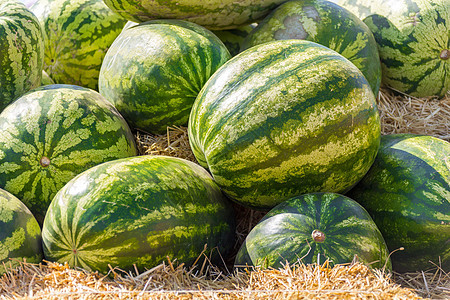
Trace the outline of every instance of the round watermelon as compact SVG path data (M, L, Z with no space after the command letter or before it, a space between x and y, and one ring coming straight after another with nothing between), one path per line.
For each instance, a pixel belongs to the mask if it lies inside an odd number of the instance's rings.
M61 188L72 178L79 173L102 162L124 157L133 156L137 154L134 137L127 124L114 107L98 93L87 88L68 85L47 85L36 89L24 95L8 106L0 115L0 187L8 191L23 201L33 213L39 222L42 222L47 208L57 191Z
M28 208L17 198L5 190L0 189L0 274L4 273L9 269L17 267L21 262L25 261L29 263L38 263L43 259L42 247L41 230L37 221Z
M407 134L394 134L382 136L380 149L373 165L367 174L347 195L359 202L370 213L383 235L391 252L403 247L404 251L395 251L391 256L394 269L400 272L419 271L434 267L433 262L446 271L450 270L450 143L432 136Z
M382 67L382 83L397 90L417 97L438 96L442 97L449 95L450 85L450 5L448 0L335 0L333 1L353 12L365 22L373 33L378 46Z
M126 21L107 7L102 0L38 0L30 9L36 14L44 31L45 41L45 60L44 69L57 84L69 84L98 89L98 79L101 65L107 50L121 31Z
M336 51L348 59L360 69L369 83L375 95L377 96L381 80L381 66L376 42L370 29L355 15L346 9L329 1L321 0L304 0L300 1L289 1L282 4L261 21L258 25L243 41L243 50L255 45L275 40L294 39L303 39L318 43Z
M43 67L44 53L44 41L43 32L35 15L18 0L2 0L0 3L0 112L10 103L23 94L40 85Z
M294 197L283 202L270 210L250 232L246 238L235 259L235 266L258 266L266 268L280 268L287 263L292 264L300 262L305 264L318 263L324 263L327 259L332 265L350 263L355 260L375 268L391 267L387 246L379 230L365 209L355 201L345 196L334 193L313 193Z
M80 174L65 185L58 193L49 207L43 226L43 239L44 253L47 260L67 263L71 266L107 273L110 265L128 271L143 270L153 267L169 259L190 266L203 253L215 263L222 257L226 257L234 245L235 224L232 207L206 170L194 163L179 158L162 156L140 156L103 163Z
M99 84L99 92L111 101L132 127L148 132L159 134L166 133L168 126L179 125L187 125L191 107L197 95L210 76L224 63L230 58L230 54L218 37L208 30L194 23L178 20L156 20L142 23L138 25L131 25L122 32L114 42L105 57L100 71Z
M239 54L227 62L211 77L198 96L192 109L188 127L191 148L199 163L209 169L217 184L235 201L254 208L270 208L296 195L314 192L345 192L360 180L370 167L377 153L380 136L380 119L373 92L360 70L340 54L324 46L306 40L281 40L254 46Z

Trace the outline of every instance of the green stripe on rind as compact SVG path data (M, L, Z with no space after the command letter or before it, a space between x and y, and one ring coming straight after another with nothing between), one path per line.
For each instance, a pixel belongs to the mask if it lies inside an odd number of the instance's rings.
M360 69L370 84L373 92L377 96L381 80L381 66L376 42L369 28L357 17L346 9L328 1L316 0L306 1L289 1L281 5L271 12L247 37L243 43L243 49L247 49L258 44L276 40L295 39L309 40L325 46L339 53L348 59Z
M124 30L112 45L104 59L100 73L99 84L100 93L113 103L132 127L154 133L166 133L167 126L178 125L187 125L191 107L197 95L210 76L224 63L231 57L224 44L214 34L198 25L184 21L162 20L145 22Z
M37 221L27 207L18 199L7 191L0 189L0 274L5 273L10 267L14 268L18 266L21 261L25 260L29 263L39 263L43 257L42 249L41 230Z
M45 62L44 69L56 83L77 85L94 89L98 89L98 80L101 64L108 49L114 40L120 33L126 21L108 8L101 0L38 0L31 8L38 18L45 33Z
M3 0L0 4L0 112L10 103L31 89L40 85L42 73L44 56L44 40L43 33L36 16L19 1L11 0Z
M419 97L424 97L436 95L442 97L447 94L450 89L450 60L441 58L441 52L450 50L450 12L448 0L440 0L427 1L421 0L407 0L361 1L350 0L346 1L335 1L360 16L372 31L378 45L382 66L383 83L405 93Z
M238 1L230 0L210 0L206 1L190 0L105 0L105 3L113 10L128 20L140 22L156 19L180 19L193 22L211 29L217 30L230 29L236 28L242 25L249 24L262 18L266 15L274 8L286 0L242 0Z
M212 32L222 41L229 51L232 57L233 56L237 55L241 50L242 45L245 39L251 31L255 28L257 24L256 23L247 25L234 29L226 30L217 30Z
M431 136L425 136L404 134L382 136L380 149L373 165L367 175L347 194L366 208L377 224L385 239L390 251L403 247L405 251L398 251L392 254L393 267L400 272L425 270L432 266L430 260L439 265L444 270L450 269L450 160L450 143Z
M195 164L178 158L159 156L140 156L105 163L84 172L72 180L58 193L50 206L43 227L43 244L46 258L60 262L67 261L70 265L103 272L108 272L108 264L127 270L134 270L134 263L139 270L155 266L168 258L190 265L202 252L206 243L209 250L216 247L223 256L234 246L234 221L229 204L206 170ZM216 250L213 259L217 258Z
M343 192L350 188L366 173L374 159L379 145L380 121L373 93L361 72L352 64L338 53L312 42L300 40L283 40L255 46L234 57L213 75L199 95L192 109L189 126L190 143L194 154L201 165L209 168L215 180L230 197L243 204L256 208L271 207L293 196L305 193L323 191Z
M4 110L0 115L0 129L2 133L0 137L0 187L12 193L24 202L30 209L39 221L42 222L47 208L57 191L77 174L102 162L124 157L133 156L137 154L134 137L125 121L113 106L98 93L90 89L67 85L48 85L32 91L18 99ZM40 161L45 156L51 161L48 167L41 166Z
M279 268L288 263L293 264L299 261L306 264L321 263L328 259L333 264L351 263L356 255L360 262L367 264L375 268L381 268L385 265L390 269L390 264L387 247L379 230L367 212L356 202L342 195L330 193L318 193L316 194L308 194L292 198L275 207L250 231L236 257L235 266L257 266ZM325 234L324 242L315 241L312 237L313 230L318 230Z

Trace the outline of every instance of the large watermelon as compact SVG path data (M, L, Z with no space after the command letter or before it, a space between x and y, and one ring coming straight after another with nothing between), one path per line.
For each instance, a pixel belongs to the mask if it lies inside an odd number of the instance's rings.
M108 49L114 40L121 31L126 21L108 8L101 0L38 0L31 8L38 18L45 32L45 60L44 69L57 84L69 84L82 86L94 89L98 89L98 76L103 59Z
M23 94L31 89L40 85L42 73L44 56L44 40L43 33L36 16L21 3L17 0L2 0L0 3L0 112L10 103Z
M0 186L22 200L30 209L38 220L42 222L46 210L56 192L77 174L100 163L118 158L132 156L137 154L134 138L127 124L114 107L98 93L90 89L67 85L48 85L36 89L19 98L5 109L0 115Z
M145 22L138 25L131 25L122 32L114 42L105 57L101 68L99 80L99 92L111 101L132 127L153 133L166 133L167 126L178 125L187 125L191 107L197 95L210 76L225 62L230 58L230 54L218 37L203 27L194 23L180 20L158 20Z
M33 263L38 263L43 259L42 247L41 230L38 223L35 218L26 206L18 199L7 191L0 189L0 275L4 273L10 267L14 268L22 261Z
M382 82L387 85L402 92L418 97L433 96L443 96L450 91L450 6L449 0L333 0L337 3L345 7L364 20L373 33L378 46L382 65Z
M373 92L377 96L381 80L381 65L376 42L369 28L356 16L346 9L331 2L323 0L297 0L284 3L271 12L245 39L243 43L243 50L258 44L276 40L291 39L302 39L312 41L328 47L346 57L360 69L370 84Z
M178 158L162 156L139 156L104 163L81 173L61 189L52 202L45 218L42 235L45 255L46 259L101 272L107 272L110 265L127 271L142 270L156 266L168 258L189 266L201 255L206 245L205 255L210 256L210 251L214 249L211 259L216 262L221 254L224 258L234 245L234 218L231 206L206 170L194 163Z
M395 134L382 136L380 149L373 165L365 177L347 195L359 202L370 213L383 235L391 252L404 246L404 251L397 251L392 254L392 263L394 269L401 272L425 270L433 266L430 261L440 266L444 271L450 271L450 143L432 136L405 134Z
M342 264L352 262L356 256L359 261L376 268L391 267L387 246L379 230L365 209L355 201L342 195L334 193L314 193L294 197L278 205L266 214L262 220L249 232L235 259L235 266L257 266L279 268L287 263L293 264L299 261L306 264L321 263L328 259L331 264Z
M128 20L140 22L156 19L181 19L193 22L211 29L219 30L236 28L242 25L249 24L263 17L279 4L287 0L242 0L238 1L232 0L209 0L205 1L195 0L104 0L106 4L113 10Z
M199 163L210 170L215 180L228 195L239 203L256 208L270 208L283 201L300 194L323 191L344 192L353 186L367 171L375 158L380 139L380 120L373 92L360 70L338 53L314 42L302 40L281 40L258 45L240 53L225 64L212 76L198 96L192 109L188 127L191 147Z

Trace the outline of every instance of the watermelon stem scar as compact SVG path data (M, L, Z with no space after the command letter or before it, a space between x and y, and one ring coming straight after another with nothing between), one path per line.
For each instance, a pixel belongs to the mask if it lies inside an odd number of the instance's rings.
M311 233L313 234L311 234L314 241L317 242L321 243L325 241L326 237L324 233L316 229Z
M40 161L39 162L42 167L44 167L44 168L49 166L50 164L50 159L48 157L44 156L40 159Z
M443 50L442 50L440 54L440 58L443 60L448 60L450 57L450 51L449 49L445 49Z

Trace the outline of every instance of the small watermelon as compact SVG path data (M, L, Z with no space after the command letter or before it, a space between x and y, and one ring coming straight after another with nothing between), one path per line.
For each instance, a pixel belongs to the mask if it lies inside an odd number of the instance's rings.
M282 267L286 263L293 264L299 261L306 264L317 263L322 263L329 260L332 265L337 264L351 263L356 258L361 262L376 268L391 267L387 246L379 230L365 209L355 201L345 196L334 193L313 193L295 197L283 202L268 212L250 232L246 238L235 259L235 266L256 266L276 268Z
M66 184L58 193L51 203L43 225L43 238L44 252L46 259L59 262L68 262L70 266L74 266L106 273L111 265L127 271L142 270L153 267L168 259L190 266L203 252L207 245L205 254L209 257L211 249L215 249L212 253L211 260L216 263L221 256L226 257L234 245L235 222L232 207L206 170L196 164L180 158L161 156L139 156L107 162L85 171Z
M367 209L382 233L390 251L395 251L391 257L394 270L401 272L412 272L426 270L433 266L430 261L438 265L445 271L450 271L450 143L432 136L407 134L394 134L382 136L380 149L373 165L364 178L347 194ZM402 247L404 251L396 251Z
M29 263L38 263L43 259L41 232L39 225L35 218L27 207L17 198L5 190L0 189L0 275L4 273L10 268L15 268L21 262L25 261Z

